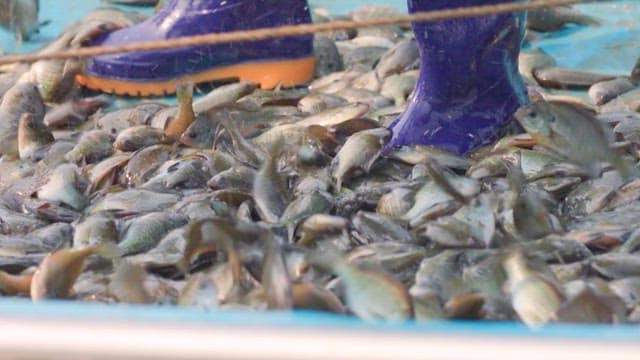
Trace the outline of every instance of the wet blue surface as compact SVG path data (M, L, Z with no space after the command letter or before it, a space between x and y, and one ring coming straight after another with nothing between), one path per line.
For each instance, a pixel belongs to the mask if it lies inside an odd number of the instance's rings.
M550 325L533 331L521 324L506 322L491 322L437 321L426 323L365 323L352 317L307 311L285 312L266 312L262 313L234 311L207 311L166 306L148 306L92 304L64 301L52 301L34 304L25 299L0 299L0 316L18 316L42 319L50 318L72 320L93 320L141 322L154 322L190 324L273 326L284 327L327 328L337 328L356 331L388 331L427 335L431 334L474 335L547 338L559 338L606 341L640 341L640 327L634 325L616 326L595 325L591 326L566 324Z
M0 46L5 53L22 52L29 52L34 50L51 40L65 28L65 26L79 20L91 10L103 6L113 6L103 1L97 0L40 0L40 19L52 21L42 29L42 33L34 37L33 41L26 43L21 46L16 45L12 35L3 29L0 29ZM405 9L405 1L399 0L383 1L385 0L312 0L308 2L313 6L325 8L333 13L345 13L365 4L391 4L401 9ZM150 9L142 7L120 6L125 9L150 13Z
M640 2L636 0L626 0L580 5L576 6L585 12L602 20L602 27L575 27L545 36L536 44L555 57L560 65L569 67L615 74L626 74L632 67L640 52ZM100 0L41 0L40 20L51 20L50 24L42 28L42 33L36 36L33 41L19 46L14 43L13 35L0 28L0 47L6 53L33 51L52 39L63 30L65 26L80 19L93 8L108 5ZM325 8L334 13L345 13L366 4L389 4L404 10L407 3L403 0L309 0L312 6ZM144 8L127 7L127 9L150 12Z

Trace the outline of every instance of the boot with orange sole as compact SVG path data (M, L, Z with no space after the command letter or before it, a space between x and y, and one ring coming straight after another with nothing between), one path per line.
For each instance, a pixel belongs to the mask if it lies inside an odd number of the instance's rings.
M304 84L312 78L314 72L313 37L308 35L247 42L197 46L158 51L147 51L99 56L88 60L84 72L78 76L78 81L90 89L123 95L140 96L165 95L175 93L176 85L185 82L202 83L222 80L235 79L257 83L264 89L271 89L279 85L287 87ZM139 24L104 35L94 40L92 45L115 46L147 41L157 41L181 37L311 23L309 7L306 0L170 0L159 12Z

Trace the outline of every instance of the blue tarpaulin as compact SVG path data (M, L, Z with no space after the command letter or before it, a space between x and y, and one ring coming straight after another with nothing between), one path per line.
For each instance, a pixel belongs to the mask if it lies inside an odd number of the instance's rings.
M560 65L569 67L615 74L626 74L640 55L640 8L640 2L636 0L628 0L576 5L576 7L600 20L603 26L598 27L570 27L565 30L549 34L535 44L554 56ZM32 41L21 46L16 45L12 35L0 29L0 46L5 53L28 52L36 49L50 41L69 24L80 19L94 8L109 5L98 0L69 0L63 1L41 0L41 20L51 20ZM376 0L310 0L311 6L327 8L331 13L345 13L366 4L390 4L405 11L405 1L399 0L390 1ZM130 9L149 12L143 8L127 7Z

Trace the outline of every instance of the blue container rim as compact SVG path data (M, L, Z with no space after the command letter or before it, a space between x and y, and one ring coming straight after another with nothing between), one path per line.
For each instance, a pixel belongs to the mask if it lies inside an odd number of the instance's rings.
M171 305L135 305L88 303L80 303L76 301L46 301L34 304L29 299L6 298L0 300L0 318L18 318L48 320L62 319L66 321L123 321L135 323L171 323L189 326L208 325L273 327L288 328L337 328L348 331L374 331L432 335L436 334L459 335L477 335L501 337L557 338L584 340L611 341L640 341L640 326L631 324L609 325L560 324L552 324L536 329L531 329L520 323L512 322L468 321L442 321L393 323L373 322L365 322L353 317L310 311L272 311L264 312L229 310L204 310L189 308L182 308Z

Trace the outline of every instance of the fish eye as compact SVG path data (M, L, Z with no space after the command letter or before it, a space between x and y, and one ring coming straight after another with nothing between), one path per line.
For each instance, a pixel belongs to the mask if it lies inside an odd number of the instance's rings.
M189 133L188 136L189 138L194 139L196 138L197 134L195 133Z
M530 117L535 117L537 116L537 112L535 110L531 109L531 111L530 109L527 115Z

